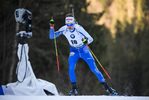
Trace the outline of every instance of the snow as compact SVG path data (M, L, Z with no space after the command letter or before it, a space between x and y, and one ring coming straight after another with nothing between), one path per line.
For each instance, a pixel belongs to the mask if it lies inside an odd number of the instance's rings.
M13 96L10 95L6 96L0 96L0 100L149 100L149 96Z

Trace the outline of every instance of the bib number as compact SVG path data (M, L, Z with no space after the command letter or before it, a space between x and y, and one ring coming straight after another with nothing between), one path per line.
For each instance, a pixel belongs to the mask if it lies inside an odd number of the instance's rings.
M71 40L72 44L77 44L77 41L75 40Z

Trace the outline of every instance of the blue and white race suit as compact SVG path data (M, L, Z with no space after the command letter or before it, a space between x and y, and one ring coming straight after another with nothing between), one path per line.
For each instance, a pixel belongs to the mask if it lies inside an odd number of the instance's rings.
M66 37L70 45L70 49L69 62L69 75L72 83L76 82L75 69L75 65L79 58L81 58L86 61L92 71L96 75L100 82L104 82L105 80L103 76L96 66L94 59L91 54L88 48L82 41L82 39L86 38L88 40L88 44L91 44L89 43L93 42L93 38L88 34L89 33L85 31L83 27L77 24L75 24L73 30L69 30L66 25L65 25L58 30L59 31L54 32L53 27L50 27L49 37L50 39L54 39L54 33L56 38L62 34Z

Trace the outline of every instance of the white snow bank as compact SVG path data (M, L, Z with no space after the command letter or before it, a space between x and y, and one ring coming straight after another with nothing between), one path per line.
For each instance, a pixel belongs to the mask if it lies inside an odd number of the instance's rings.
M127 96L129 97L123 96L0 96L0 100L149 100L149 96L145 97L146 96Z

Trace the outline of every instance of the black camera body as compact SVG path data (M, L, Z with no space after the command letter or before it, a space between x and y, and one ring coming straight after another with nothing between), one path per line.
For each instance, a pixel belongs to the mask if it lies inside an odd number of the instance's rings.
M16 9L14 13L16 22L18 22L24 24L25 24L26 31L20 31L19 34L18 32L16 36L27 38L31 38L32 36L32 27L31 23L32 17L32 13L30 11L23 8L19 8L17 9Z
M21 23L25 25L25 29L27 29L25 31L21 31L16 34L17 38L17 41L21 44L25 44L26 43L25 39L27 38L31 38L32 36L32 27L31 23L32 17L32 13L30 11L23 8L19 8L17 9L16 9L14 13L16 22L17 22Z

